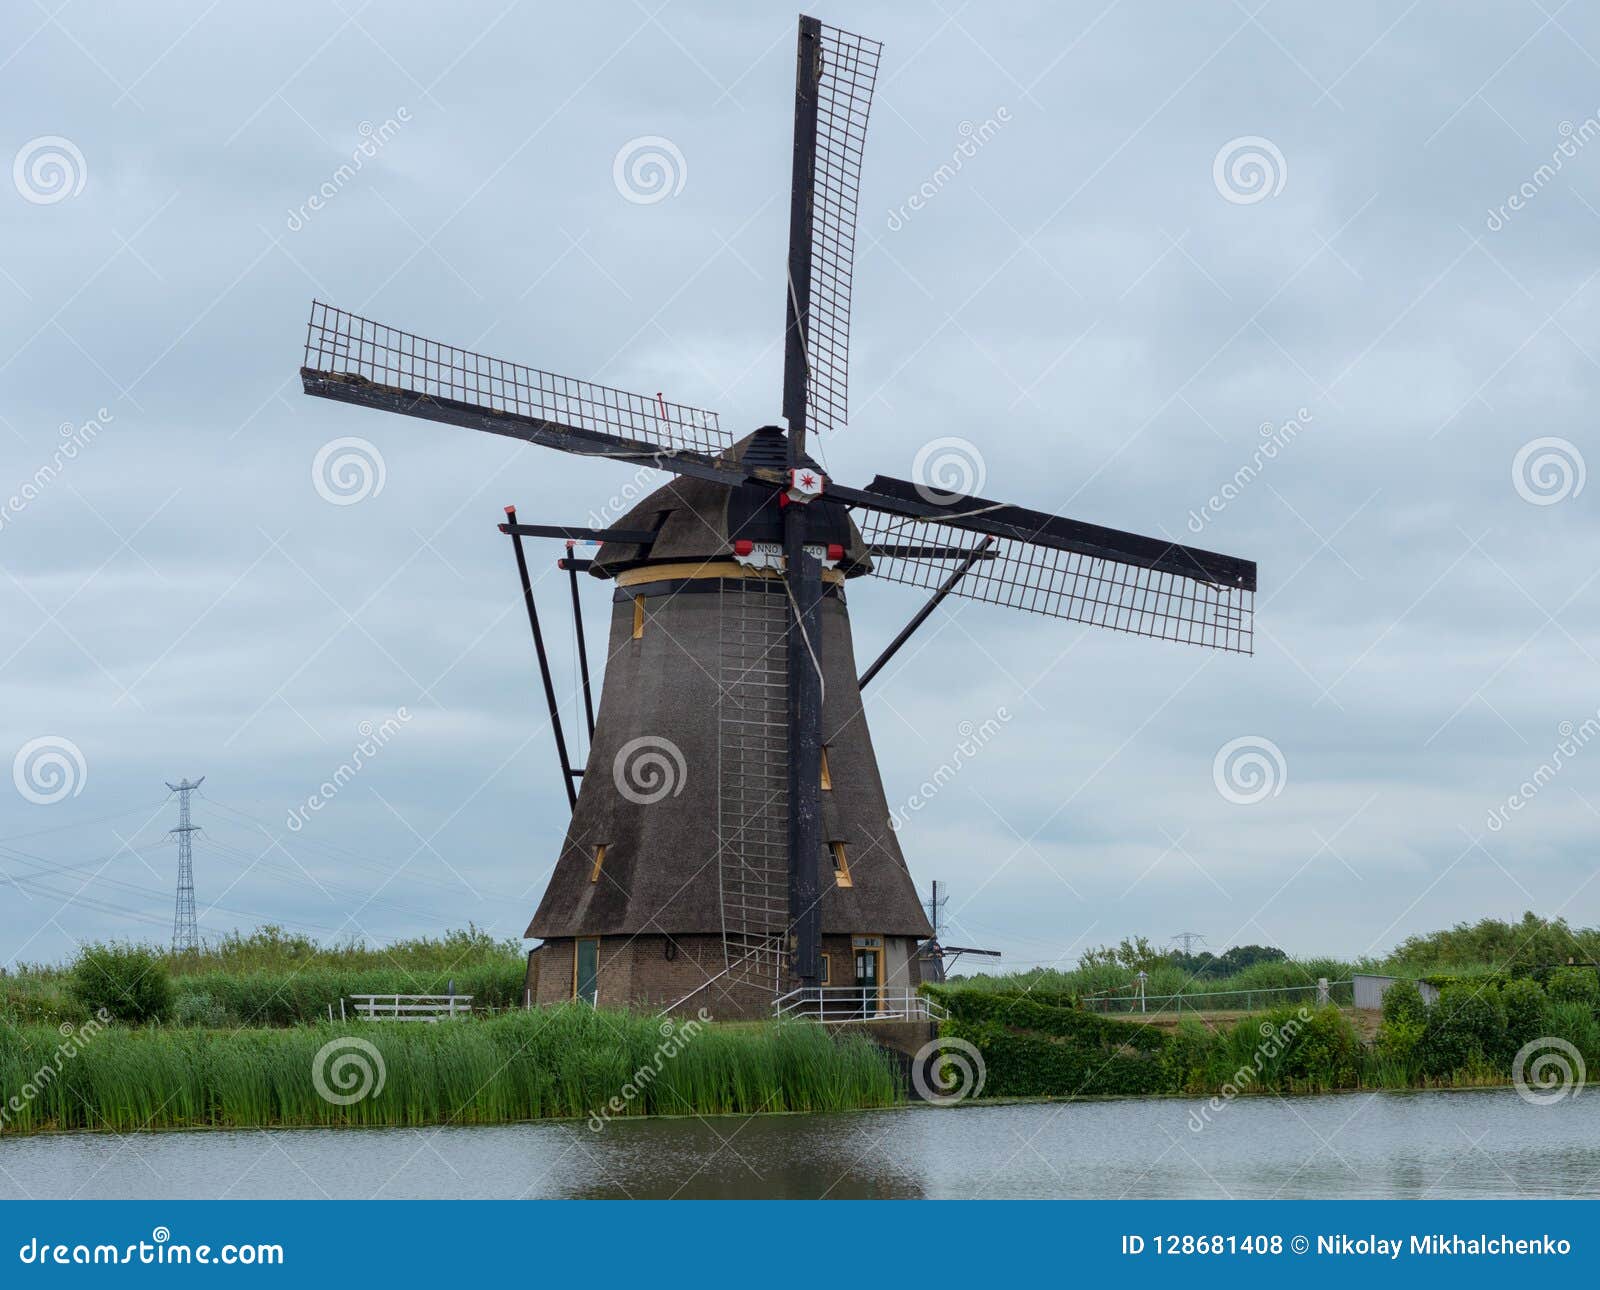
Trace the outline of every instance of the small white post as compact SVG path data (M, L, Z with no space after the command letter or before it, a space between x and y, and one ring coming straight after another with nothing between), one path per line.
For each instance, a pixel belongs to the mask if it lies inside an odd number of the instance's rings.
M1320 977L1317 983L1317 1002L1319 1006L1326 1005L1330 1002L1329 979L1325 977Z

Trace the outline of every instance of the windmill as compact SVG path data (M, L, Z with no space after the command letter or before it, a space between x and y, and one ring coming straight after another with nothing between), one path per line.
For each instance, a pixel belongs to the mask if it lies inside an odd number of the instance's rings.
M884 1012L887 993L916 986L916 944L932 934L890 820L860 691L948 595L1140 635L1249 654L1256 573L1252 562L883 475L858 488L831 479L807 452L808 438L845 428L851 287L859 182L880 44L803 17L799 20L781 426L763 426L735 442L711 412L569 378L455 347L313 302L301 376L307 394L515 438L540 446L666 473L669 481L607 526L522 524L511 507L500 530L512 536L573 817L528 936L543 938L529 997L757 1014L847 993L865 1013ZM566 538L576 606L576 573L585 572L613 585L608 661L585 766L569 764L522 539ZM934 595L858 679L845 596L846 582L866 576L931 589ZM571 553L578 540L598 544L591 559Z

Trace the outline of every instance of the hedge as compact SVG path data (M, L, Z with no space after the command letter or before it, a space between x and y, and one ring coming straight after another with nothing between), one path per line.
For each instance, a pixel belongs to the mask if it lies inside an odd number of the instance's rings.
M928 986L925 991L948 1010L951 1017L965 1022L984 1023L1097 1045L1126 1046L1146 1054L1160 1052L1168 1037L1154 1026L1118 1020L1068 1006L1053 1005L1029 995Z

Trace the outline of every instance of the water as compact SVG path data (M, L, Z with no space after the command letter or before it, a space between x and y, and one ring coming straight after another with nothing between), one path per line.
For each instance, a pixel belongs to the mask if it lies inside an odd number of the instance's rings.
M941 1197L1167 1197L1178 1198L1495 1197L1600 1195L1600 1098L1575 1097L1550 1106L1531 1106L1509 1090L1242 1099L1220 1109L1199 1133L1189 1127L1203 1101L1155 1099L1049 1105L921 1107L855 1114L615 1122L596 1133L582 1123L406 1130L298 1130L41 1137L0 1141L0 1197L150 1198Z

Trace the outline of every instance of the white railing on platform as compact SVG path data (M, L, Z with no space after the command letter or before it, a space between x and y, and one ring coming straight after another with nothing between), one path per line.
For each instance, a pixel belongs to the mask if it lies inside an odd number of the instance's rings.
M947 1011L935 1001L911 988L839 986L800 987L774 1000L775 1015L779 1017L806 1017L829 1025L868 1020L941 1020L947 1017Z
M461 995L358 994L349 996L356 1016L364 1020L387 1020L436 1022L440 1020L469 1016L472 1010L472 995Z

